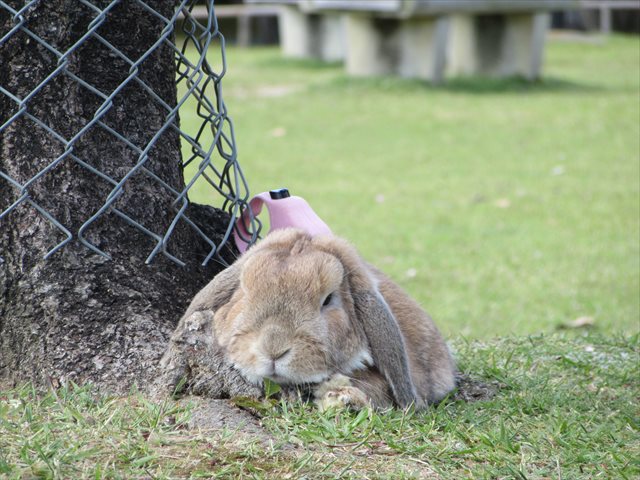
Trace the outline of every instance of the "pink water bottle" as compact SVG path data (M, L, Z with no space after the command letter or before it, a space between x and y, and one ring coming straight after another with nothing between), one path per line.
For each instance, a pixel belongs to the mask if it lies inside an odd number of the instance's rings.
M246 240L251 237L247 230L250 223L250 215L248 210L250 209L254 217L258 216L262 210L263 205L267 205L270 221L270 232L279 229L294 227L301 229L313 236L331 234L331 230L313 210L303 198L291 195L285 187L267 192L263 192L253 197L237 222L234 234L236 245L239 251L243 254L249 246Z

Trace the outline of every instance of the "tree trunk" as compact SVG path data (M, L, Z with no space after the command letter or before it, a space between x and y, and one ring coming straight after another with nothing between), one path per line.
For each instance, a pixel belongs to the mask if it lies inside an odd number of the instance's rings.
M27 188L32 203L23 202L0 221L0 370L0 381L13 384L29 380L42 385L70 380L95 382L101 387L121 393L135 384L145 386L157 375L157 365L173 329L193 295L222 267L214 262L203 268L200 264L210 249L184 221L178 223L168 249L188 264L183 268L159 254L149 266L144 261L157 243L112 212L102 216L86 231L87 240L111 256L111 261L79 244L75 232L102 207L114 185L83 166L82 161L118 181L138 163L140 154L107 129L93 126L73 141L71 152ZM27 115L22 115L0 132L0 171L23 185L65 152L66 143L90 121L104 100L83 85L78 78L108 95L127 78L131 65L93 36L67 57L66 71L54 76L27 104L27 112L54 131L55 135ZM22 100L60 64L58 56L23 31L16 31L0 48L0 86ZM86 33L96 13L75 0L46 0L23 13L27 29L59 52L65 52ZM140 148L144 148L164 124L167 111L136 82L130 82L116 97L102 122ZM165 24L136 2L124 2L112 9L96 33L134 62L157 41ZM176 215L172 205L175 195L141 170L125 184L124 192L114 206L161 237ZM139 76L167 105L176 105L174 52L166 44L156 49L139 67ZM184 185L180 163L180 137L169 128L151 149L146 168L177 191ZM210 207L190 205L190 218L211 237L219 240L229 222L227 215ZM74 234L74 240L45 260L43 256L65 237L33 204L37 204ZM0 213L21 197L20 189L0 177ZM0 126L19 110L18 103L0 91ZM145 2L166 18L172 18L174 0L159 0ZM0 7L0 38L14 26L11 13ZM22 2L8 2L15 9L22 8Z

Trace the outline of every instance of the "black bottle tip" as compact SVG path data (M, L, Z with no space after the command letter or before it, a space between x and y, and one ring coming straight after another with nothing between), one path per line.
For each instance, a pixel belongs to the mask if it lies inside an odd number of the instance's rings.
M287 188L279 188L281 189L272 190L269 192L271 199L272 199L276 200L290 197L290 194Z

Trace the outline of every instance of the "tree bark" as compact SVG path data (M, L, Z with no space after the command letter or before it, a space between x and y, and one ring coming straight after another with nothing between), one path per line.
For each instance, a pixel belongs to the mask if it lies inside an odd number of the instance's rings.
M157 365L173 329L192 296L223 267L211 261L206 268L199 266L210 249L184 222L179 222L168 249L188 264L182 268L159 254L150 266L144 263L156 242L111 212L101 217L86 231L88 240L113 258L109 261L74 240L45 261L43 256L65 236L31 204L23 202L0 222L0 337L0 381L12 384L28 381L43 385L71 380L78 382L91 381L108 390L124 392L134 384L145 387L158 374ZM27 104L27 112L68 141L90 122L103 100L80 83L73 75L108 95L128 76L131 65L92 36L68 57L67 71L54 76ZM114 185L88 170L69 154L27 189L31 199L73 233L101 208ZM64 142L23 114L0 132L0 170L23 185L66 151ZM0 48L0 85L22 100L60 64L57 56L24 32L16 32ZM65 52L87 32L96 13L74 0L46 0L25 12L26 28L59 52ZM167 111L135 82L130 82L115 98L103 122L138 147L144 148L164 123ZM165 25L136 2L124 2L113 8L97 31L104 39L134 62L155 43ZM150 176L139 171L125 185L124 192L115 207L161 237L175 216L174 195ZM72 155L118 181L140 160L137 152L105 129L94 125L73 142ZM139 77L169 105L176 105L174 52L164 44L140 65ZM184 186L180 162L180 138L169 128L151 150L147 169L178 191ZM224 212L191 204L189 216L213 239L218 241L230 221ZM0 177L0 213L18 199L20 191ZM0 124L4 124L20 107L8 96L0 93ZM159 0L146 2L166 18L172 17L174 0ZM13 27L12 16L0 7L0 38ZM22 8L22 2L9 2L14 9Z

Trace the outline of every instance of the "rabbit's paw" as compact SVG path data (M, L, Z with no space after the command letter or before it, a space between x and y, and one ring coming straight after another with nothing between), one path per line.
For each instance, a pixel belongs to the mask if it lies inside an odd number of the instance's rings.
M332 378L318 387L315 393L316 403L321 412L331 408L349 408L355 410L359 410L370 405L369 400L364 392L356 387L352 386L349 378L342 375L337 375Z

